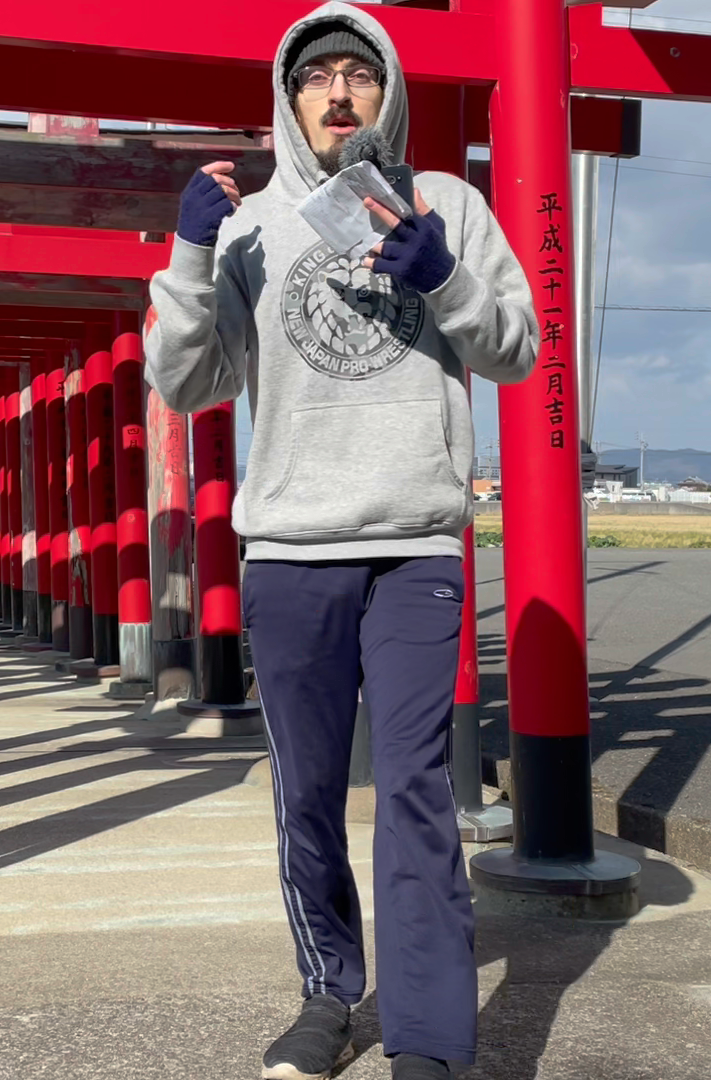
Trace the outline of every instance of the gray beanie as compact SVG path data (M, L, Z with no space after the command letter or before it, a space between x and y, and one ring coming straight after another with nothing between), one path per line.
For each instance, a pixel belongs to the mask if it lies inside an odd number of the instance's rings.
M303 33L299 35L291 46L285 58L285 72L286 88L290 103L293 107L296 94L295 75L302 67L319 57L331 55L351 55L380 69L384 77L386 68L384 60L375 44L357 30L338 20L323 20L306 27Z

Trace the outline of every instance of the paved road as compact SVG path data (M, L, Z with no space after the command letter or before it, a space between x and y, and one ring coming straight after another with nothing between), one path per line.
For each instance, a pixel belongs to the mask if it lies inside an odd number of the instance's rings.
M711 551L643 551L612 549L589 552L588 629L592 697L598 701L593 712L593 773L600 791L611 802L599 824L711 869ZM493 755L505 758L508 752L504 670L504 613L501 551L485 549L479 552L478 568L484 745Z
M620 667L653 667L704 678L711 678L711 550L633 552L625 549L603 549L589 551L588 634L591 667L599 660ZM477 552L479 627L481 635L501 635L504 630L502 553L500 549L482 549Z

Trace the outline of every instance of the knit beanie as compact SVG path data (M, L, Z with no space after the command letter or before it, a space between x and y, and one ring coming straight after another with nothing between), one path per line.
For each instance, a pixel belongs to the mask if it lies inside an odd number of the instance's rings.
M291 46L285 58L285 74L286 88L290 103L293 107L297 89L295 75L302 67L319 57L332 55L345 56L353 56L381 70L384 79L386 68L385 62L376 45L357 30L338 20L324 20L307 26L303 33L299 35Z

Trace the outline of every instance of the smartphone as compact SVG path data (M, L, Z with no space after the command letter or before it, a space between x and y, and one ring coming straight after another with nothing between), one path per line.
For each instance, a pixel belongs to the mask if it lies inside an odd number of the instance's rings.
M412 167L405 164L383 166L380 170L382 174L395 191L410 207L414 212L414 176Z

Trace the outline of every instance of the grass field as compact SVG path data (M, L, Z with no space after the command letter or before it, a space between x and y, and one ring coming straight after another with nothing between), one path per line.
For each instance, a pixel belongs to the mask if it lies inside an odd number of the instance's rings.
M589 515L588 534L592 537L612 536L620 540L620 546L627 548L651 548L658 549L711 547L711 515L697 516L656 516L596 515L592 510ZM477 532L501 533L501 518L482 514L476 520Z

